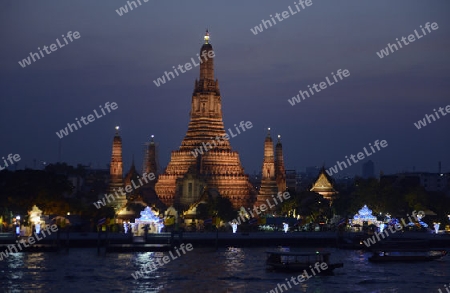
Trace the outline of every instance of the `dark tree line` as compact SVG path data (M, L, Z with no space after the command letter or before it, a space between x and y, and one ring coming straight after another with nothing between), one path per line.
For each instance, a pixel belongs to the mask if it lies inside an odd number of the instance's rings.
M353 187L340 193L338 197L333 203L332 207L335 213L344 216L352 217L365 204L372 210L374 215L381 213L388 213L395 217L404 217L414 211L431 211L437 214L434 219L443 223L449 222L447 216L450 211L450 198L442 192L429 192L417 184L412 184L408 178L400 179L395 181L371 179L356 178Z
M92 203L97 200L98 195L102 190L95 190L73 194L74 187L68 177L70 175L75 175L85 178L86 173L83 167L79 165L75 168L64 163L59 163L54 165L49 165L43 170L37 170L29 169L13 171L4 170L0 172L0 215L6 224L10 224L16 215L21 215L25 219L34 204L43 211L43 214L57 216L65 216L69 211L71 215L79 215L94 219L114 215L114 211L108 207L97 209Z

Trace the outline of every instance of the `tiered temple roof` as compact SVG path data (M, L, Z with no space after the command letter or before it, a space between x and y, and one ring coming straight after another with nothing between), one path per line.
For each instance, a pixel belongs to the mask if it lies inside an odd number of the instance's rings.
M335 196L338 193L334 188L332 179L329 177L325 170L325 167L322 167L322 168L317 179L310 190L310 191L315 192L322 195L326 199L330 200L330 205Z
M167 205L186 206L199 200L205 189L215 189L223 196L229 198L235 208L248 207L253 203L255 193L241 164L238 153L233 151L226 135L222 118L221 99L218 80L214 80L214 58L204 56L214 56L214 52L209 40L209 32L205 36L205 42L201 48L199 58L201 58L200 71L200 79L196 80L191 102L190 120L187 132L179 149L171 152L171 159L164 173L159 176L156 186L156 191L160 200Z

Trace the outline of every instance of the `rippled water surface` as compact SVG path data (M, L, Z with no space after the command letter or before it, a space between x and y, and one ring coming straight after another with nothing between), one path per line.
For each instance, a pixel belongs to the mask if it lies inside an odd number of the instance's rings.
M270 272L265 269L265 251L273 247L245 248L222 248L217 251L211 248L194 248L193 250L136 280L131 275L144 264L155 259L155 253L140 253L118 254L114 253L98 256L96 249L72 249L68 252L52 253L16 253L0 262L0 283L4 292L174 292L270 292L280 283L299 274ZM332 262L343 262L345 267L335 270L335 275L315 277L284 292L346 292L408 292L437 292L440 287L445 293L444 284L450 284L450 261L448 257L438 261L410 264L372 264L367 261L369 254L361 251L325 249L332 252ZM314 248L301 250L312 251Z

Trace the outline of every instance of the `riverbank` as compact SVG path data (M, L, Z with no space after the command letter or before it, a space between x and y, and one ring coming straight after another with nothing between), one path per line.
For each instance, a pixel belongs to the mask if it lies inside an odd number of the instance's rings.
M125 244L130 247L148 244L161 244L178 245L181 243L191 243L196 246L201 247L213 247L218 246L222 247L231 246L243 247L274 246L291 246L295 247L312 246L322 246L355 249L360 249L364 248L362 241L371 236L360 233L343 233L338 235L336 232L293 232L289 233L279 232L251 232L249 233L207 232L200 233L196 232L148 234L147 237L121 233L110 233L106 232L94 233L60 232L62 233L53 234L40 241L40 245L50 245L60 247L93 247ZM423 242L428 248L439 247L450 247L450 234L438 234L424 233L405 232L392 235L383 242L400 241L405 243L412 242ZM0 233L0 247L5 247L10 244L14 244L18 240L14 234L6 233ZM31 246L30 251L36 250L36 247Z

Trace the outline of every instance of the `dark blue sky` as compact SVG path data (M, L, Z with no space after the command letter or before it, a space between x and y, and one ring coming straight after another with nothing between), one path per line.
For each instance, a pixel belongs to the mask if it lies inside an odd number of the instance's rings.
M198 67L157 88L152 81L179 64L186 63L199 52L205 28L209 28L215 53L215 76L219 81L226 129L243 120L253 122L254 128L230 140L232 147L240 153L241 161L247 173L260 170L263 157L263 144L267 126L271 126L274 135L282 134L286 168L299 170L325 162L328 167L347 156L359 152L377 139L388 141L389 146L369 157L375 162L376 170L391 173L406 170L437 172L438 161L442 161L443 171L450 172L450 114L418 130L413 124L436 108L449 105L450 35L450 3L446 1L313 1L313 5L257 35L249 30L271 15L294 6L293 1L246 1L237 5L226 1L149 1L120 17L115 11L127 1L6 1L0 3L0 131L1 135L0 156L17 153L21 155L20 168L33 166L33 159L52 163L57 160L59 138L54 133L109 101L118 103L118 109L61 139L63 161L104 167L109 162L115 125L121 125L125 169L129 168L134 153L139 170L142 164L143 145L153 133L159 143L160 163L165 168L171 151L178 148L187 130L191 98L195 79L199 74ZM351 76L293 107L287 101L309 85L323 81L338 69L349 69ZM406 37L427 22L437 22L440 28L381 60L375 53L402 36ZM80 38L24 68L17 63L45 45L49 45L69 31L79 31ZM362 161L338 174L360 174Z

